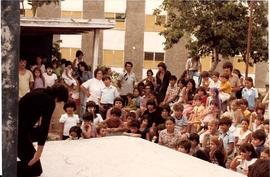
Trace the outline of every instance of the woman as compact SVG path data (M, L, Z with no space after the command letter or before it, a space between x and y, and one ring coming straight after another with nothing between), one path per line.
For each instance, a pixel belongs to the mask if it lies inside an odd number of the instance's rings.
M91 79L83 83L82 84L80 87L82 92L86 95L87 99L86 101L93 101L97 104L99 104L99 100L101 97L101 91L105 86L102 80L103 74L102 70L100 68L96 68L94 72L94 78Z
M239 149L240 151L240 155L236 156L232 161L230 165L230 169L236 171L245 175L247 175L248 171L248 167L254 163L257 159L257 154L252 144L248 143L245 143L241 145Z
M234 135L236 139L236 146L238 146L238 147L242 145L242 144L249 143L251 140L251 136L252 132L248 129L249 125L249 119L243 119L241 122L241 128L238 128L235 133Z
M185 89L183 90L182 97L184 105L184 108L183 115L186 116L192 111L193 107L192 105L193 101L193 97L195 96L196 92L196 88L195 81L193 79L189 79L187 83L187 85Z
M142 82L145 84L146 84L150 83L154 85L155 88L156 84L156 78L152 75L154 75L153 71L150 69L148 69L146 73L147 75L148 76L141 81Z
M175 128L175 119L171 117L170 117L168 118L167 118L165 123L166 129L160 131L159 136L159 144L165 146L169 148L176 149L178 144L180 143L181 139L180 134Z
M167 72L167 65L166 67L165 63L161 62L158 65L158 71L156 75L156 92L160 93L158 95L158 104L162 102L164 99L166 94L167 88L169 84L169 81L171 74L168 70Z

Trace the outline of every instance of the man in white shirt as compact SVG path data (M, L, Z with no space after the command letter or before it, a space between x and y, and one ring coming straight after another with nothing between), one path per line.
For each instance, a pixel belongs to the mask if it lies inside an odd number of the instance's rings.
M101 91L100 108L100 113L102 116L104 120L106 117L107 110L112 107L113 103L114 103L114 99L119 96L119 94L117 88L112 85L111 84L111 78L108 76L104 76L102 80L103 80L105 86Z
M120 95L124 101L124 106L127 105L127 101L128 103L127 97L128 93L133 93L133 91L135 83L136 77L135 78L135 73L133 72L132 71L133 64L130 62L126 62L125 65L125 71L119 75L119 77L117 79L117 84L119 88L119 91Z

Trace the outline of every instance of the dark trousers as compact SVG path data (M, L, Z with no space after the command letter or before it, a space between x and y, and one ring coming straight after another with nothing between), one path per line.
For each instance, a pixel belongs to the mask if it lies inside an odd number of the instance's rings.
M123 107L127 106L128 102L127 95L121 95L119 96L123 99L124 103Z
M30 132L28 135L21 132L19 132L18 137L18 158L21 160L17 162L17 177L39 176L40 176L42 172L42 169L40 161L38 161L34 164L32 166L28 166L29 161L32 159L36 151L32 143L31 137L30 136Z

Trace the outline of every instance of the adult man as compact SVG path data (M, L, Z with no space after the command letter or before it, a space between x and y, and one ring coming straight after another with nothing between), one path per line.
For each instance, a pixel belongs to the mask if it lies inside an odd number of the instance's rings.
M241 86L240 80L237 75L236 75L232 73L233 69L233 67L232 63L228 61L229 62L225 62L223 65L223 70L224 74L228 74L229 76L229 81L231 85L232 89L232 96L235 96L236 92L238 92L240 90L240 86Z
M66 102L68 98L68 90L62 85L55 85L49 88L36 89L22 97L19 102L18 133L18 156L19 160L17 164L18 167L17 176L38 176L42 173L42 169L40 159L46 139L47 139L48 131L52 114L55 108L56 102ZM37 149L36 151L32 143L32 137L35 136L38 143ZM38 133L34 135L31 133L35 126Z
M26 59L22 58L21 58L19 62L19 98L23 97L26 93L30 92L31 88L32 89L34 81L32 72L26 69L26 65L27 63Z
M135 73L133 72L132 71L133 64L130 62L126 62L124 66L125 66L125 69L123 73L121 73L117 79L117 84L119 88L119 91L120 95L124 101L124 106L127 105L128 99L127 101L127 97L128 93L133 93L133 91L135 83L136 77L135 78Z

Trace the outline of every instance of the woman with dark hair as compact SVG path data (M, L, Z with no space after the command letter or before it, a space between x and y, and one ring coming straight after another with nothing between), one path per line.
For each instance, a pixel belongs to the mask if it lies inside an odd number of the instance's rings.
M78 80L80 84L81 84L92 78L92 73L93 72L89 71L89 68L85 62L80 62L78 65Z
M161 62L158 65L158 71L156 75L156 87L155 91L159 93L158 96L158 103L161 103L164 99L166 94L167 88L169 84L169 81L171 74L167 69L167 65L166 67L165 63Z
M240 155L236 156L232 161L230 165L230 168L235 171L236 171L245 175L247 175L248 171L248 167L254 163L257 159L257 154L252 144L248 143L245 143L241 145L239 149L240 151Z
M156 83L156 78L152 75L154 75L153 71L150 69L148 69L146 73L147 74L146 78L145 78L140 82L144 82L144 84L149 84L150 83L154 85L155 87Z
M47 139L49 127L52 114L55 108L56 102L66 102L68 99L68 92L67 88L62 85L55 85L51 87L36 89L22 97L19 102L18 127L18 157L20 160L17 164L17 176L40 176L42 172L42 169L40 161L46 139ZM32 137L35 136L38 143L37 150L34 147ZM37 127L38 134L30 136L33 131L33 127Z
M81 62L83 62L83 57L84 55L82 51L81 50L77 50L76 53L75 57L76 57L73 62L72 66L74 71L76 71L78 68L78 64Z
M83 83L82 83L80 87L82 92L86 95L87 99L86 98L87 103L89 101L93 101L97 104L99 104L98 102L101 97L101 91L105 86L102 80L103 76L103 73L101 69L100 68L96 68L94 72L94 78L90 79L87 81Z

